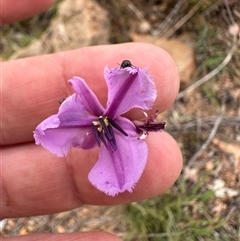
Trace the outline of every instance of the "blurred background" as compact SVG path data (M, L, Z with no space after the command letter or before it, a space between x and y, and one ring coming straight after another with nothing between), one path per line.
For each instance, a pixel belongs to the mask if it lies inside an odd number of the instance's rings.
M1 236L10 236L41 232L58 232L56 233L102 230L114 233L126 241L142 240L179 241L209 241L216 240L227 241L240 240L240 47L240 0L234 0L126 0L112 1L102 0L61 0L45 12L30 19L2 27L0 31L0 61L79 48L84 46L134 41L152 43L165 49L172 56L178 67L181 80L181 87L177 98L171 109L161 114L160 119L167 122L166 130L178 141L184 157L184 166L180 177L173 187L164 194L142 202L114 207L105 207L87 206L59 214L15 219L6 219L1 222Z

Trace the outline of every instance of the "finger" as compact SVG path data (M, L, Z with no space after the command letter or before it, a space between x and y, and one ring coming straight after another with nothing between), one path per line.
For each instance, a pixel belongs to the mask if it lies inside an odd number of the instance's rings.
M175 181L179 175L182 165L182 160L180 151L176 143L171 136L164 132L160 133L151 133L147 140L149 149L148 161L143 174L132 193L126 192L114 197L108 196L102 193L92 186L87 177L89 172L98 159L98 149L87 151L78 148L74 148L66 158L59 158L49 152L41 147L33 144L27 144L17 147L12 148L8 147L3 148L1 163L2 187L1 199L2 207L2 218L28 216L47 214L59 212L76 208L84 204L105 205L113 205L145 199L162 193L170 187Z
M22 20L28 18L44 11L50 7L55 1L56 0L40 0L42 1L36 0L23 0L19 1L13 0L1 0L0 22L2 24L7 24L16 21Z
M80 233L76 233L60 234L35 234L20 236L16 238L17 237L8 237L7 240L10 241L44 241L57 241L55 240L62 241L77 241L75 240L82 241L90 241L94 240L99 241L119 241L123 240L119 238L112 234L107 233L103 232L84 232ZM3 241L6 239L2 239Z
M130 59L134 65L142 68L147 67L149 74L153 76L158 92L158 96L152 111L158 109L161 111L166 110L173 102L179 89L179 81L177 69L170 56L163 50L153 45L137 43L129 43L117 45L88 47L76 50L55 54L29 58L8 62L2 64L2 77L3 81L2 86L2 108L1 130L2 136L1 145L13 144L33 141L32 133L36 126L44 119L53 114L57 113L59 105L58 100L67 96L73 92L67 81L74 76L79 76L85 79L90 87L97 95L101 103L105 106L107 101L107 88L103 73L103 69L107 64L112 68L125 59ZM138 110L129 114L132 119L142 117L142 113Z

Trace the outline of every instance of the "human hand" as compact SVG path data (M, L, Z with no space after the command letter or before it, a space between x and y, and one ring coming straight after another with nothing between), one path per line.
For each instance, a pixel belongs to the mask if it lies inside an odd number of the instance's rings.
M88 84L102 103L106 103L107 97L107 89L103 75L103 69L106 64L111 68L124 59L130 59L135 66L148 67L149 74L153 76L158 92L158 97L153 108L153 112L157 109L161 112L168 108L173 102L179 89L179 81L176 67L167 53L155 46L137 43L130 43L118 45L89 47L60 53L23 59L2 63L2 73L1 104L2 108L1 121L1 206L1 218L18 217L48 214L69 210L86 204L103 205L113 205L142 200L162 193L170 187L177 178L181 170L182 161L180 151L176 143L167 132L151 133L147 141L149 149L148 161L143 174L132 193L122 193L115 197L107 196L99 191L89 183L87 175L99 156L96 149L88 151L77 149L72 149L67 157L63 158L57 157L41 147L34 144L32 133L36 126L45 118L57 112L59 105L58 100L72 93L71 86L66 82L74 75L80 76L89 82ZM9 240L81 240L120 240L112 235L101 232L64 234L37 234L15 238L9 238ZM127 114L130 119L138 119L141 115L140 111L132 111ZM22 0L22 2L29 2L29 0ZM31 8L35 5L31 3ZM43 1L47 4L47 0Z

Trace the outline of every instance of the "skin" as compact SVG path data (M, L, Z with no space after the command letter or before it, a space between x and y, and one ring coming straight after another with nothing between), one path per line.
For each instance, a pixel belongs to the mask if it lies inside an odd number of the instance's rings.
M6 24L25 19L30 17L36 14L40 13L44 11L52 5L55 1L56 0L40 0L42 1L34 0L22 0L18 1L12 0L0 0L0 23L2 24Z
M98 158L98 149L87 151L79 149L72 149L67 157L60 158L52 154L40 146L34 144L32 133L36 126L45 118L57 112L59 105L58 100L73 93L72 89L67 82L72 76L79 76L85 79L90 87L97 95L101 103L105 105L107 98L107 89L103 75L103 68L107 63L110 68L116 66L126 59L130 59L134 66L147 67L149 74L153 76L158 92L158 97L151 113L157 109L161 112L170 107L176 97L179 86L179 78L175 64L166 52L155 46L139 43L128 43L126 44L88 47L60 53L5 62L1 64L1 112L0 126L1 140L0 167L1 183L0 188L1 218L30 216L44 214L49 214L73 209L85 204L104 205L116 205L145 199L163 193L175 182L179 175L182 167L182 158L180 150L176 142L167 132L151 133L147 140L149 151L148 162L143 174L132 193L125 192L115 197L109 197L99 191L90 184L87 178L88 173ZM65 234L37 234L7 239L16 241L41 240L51 241L56 240L98 240L111 241L120 239L112 235L102 232L86 232L88 233ZM22 5L15 9L9 4L10 0L1 0L2 10L0 18L5 24L37 13L39 9L37 4L26 4L31 0L21 0ZM133 110L125 115L131 119L138 119L143 117L141 110ZM52 1L42 1L41 11L51 5ZM13 16L14 11L18 12L17 17ZM39 2L38 0L30 2Z

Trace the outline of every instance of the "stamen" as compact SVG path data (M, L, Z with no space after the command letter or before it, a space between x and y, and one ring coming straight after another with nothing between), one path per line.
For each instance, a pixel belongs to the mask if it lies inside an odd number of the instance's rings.
M110 133L111 133L112 138L113 139L109 140L109 142L111 145L114 151L118 150L117 149L117 145L113 131L111 125L109 125L108 128Z
M106 141L102 132L97 132L97 134L99 138L103 143L107 150L109 150L109 147Z
M99 148L101 145L101 140L99 136L99 131L97 131L97 129L95 125L93 124L92 123L93 129L92 131L87 133L89 135L93 133L94 133L95 138L97 142Z
M93 121L92 124L93 129L92 131L87 133L89 135L93 133L94 133L95 138L99 147L101 146L101 141L107 149L108 151L110 146L112 151L116 151L117 149L117 145L113 129L112 126L126 136L128 135L121 127L112 120L106 117L102 116L101 115L98 119L98 121Z
M107 118L109 123L116 129L126 136L128 136L128 134L115 122L108 118Z
M101 125L101 126L103 129L108 139L113 139L112 134L112 132L111 134L109 130L108 126L109 128L109 123L104 120L107 119L102 117L102 116L99 117L99 121Z

